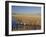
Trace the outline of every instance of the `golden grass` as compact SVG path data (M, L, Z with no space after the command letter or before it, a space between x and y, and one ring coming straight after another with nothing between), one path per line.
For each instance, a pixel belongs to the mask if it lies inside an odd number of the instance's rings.
M19 20L22 21L22 22L27 24L28 25L41 25L41 17L37 15L38 16L34 15L29 15L31 16L27 15L13 15L12 14L13 18L14 16L17 21Z

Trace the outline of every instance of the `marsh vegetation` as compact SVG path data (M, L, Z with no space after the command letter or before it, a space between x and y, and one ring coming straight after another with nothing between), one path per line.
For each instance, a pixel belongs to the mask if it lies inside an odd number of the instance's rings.
M41 17L40 16L32 15L31 16L27 15L12 15L12 22L13 24L12 29L13 31L20 30L20 31L23 30L37 30L41 29ZM14 24L13 22L14 20Z

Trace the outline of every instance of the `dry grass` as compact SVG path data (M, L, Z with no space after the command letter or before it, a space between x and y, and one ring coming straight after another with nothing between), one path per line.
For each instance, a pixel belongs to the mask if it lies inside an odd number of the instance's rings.
M14 20L15 18L17 23L18 21L23 23L24 24L18 25L22 27L17 30L32 30L41 29L41 17L40 16L32 15L31 16L25 15L15 15L11 16L14 17ZM20 25L25 25L23 27Z
M19 20L23 22L24 23L28 24L29 25L41 25L41 17L39 16L32 16L20 15L15 15L17 16L12 15L14 16L17 21Z

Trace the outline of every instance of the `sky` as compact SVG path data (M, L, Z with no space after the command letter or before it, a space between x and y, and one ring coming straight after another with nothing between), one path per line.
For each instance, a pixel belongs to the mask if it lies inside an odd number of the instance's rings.
M19 14L34 14L32 15L37 14L39 14L40 16L41 11L41 7L37 7L31 6L12 6L12 13Z

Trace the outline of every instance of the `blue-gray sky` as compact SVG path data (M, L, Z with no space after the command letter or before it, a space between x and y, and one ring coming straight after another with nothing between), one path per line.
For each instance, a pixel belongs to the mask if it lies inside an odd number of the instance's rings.
M12 13L21 14L39 14L40 16L41 11L41 7L37 7L31 6L12 6Z

